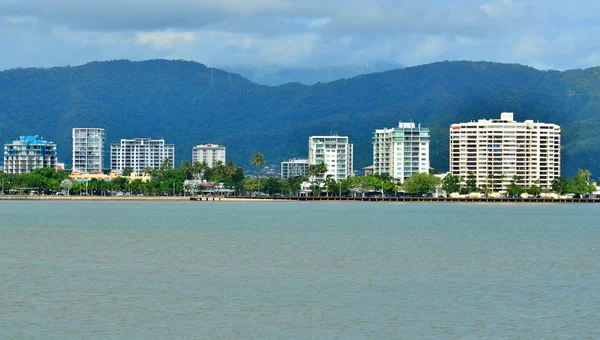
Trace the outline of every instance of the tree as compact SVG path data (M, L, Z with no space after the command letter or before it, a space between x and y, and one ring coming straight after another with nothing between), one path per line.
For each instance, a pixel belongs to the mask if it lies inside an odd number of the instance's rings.
M338 192L338 186L334 178L333 179L333 175L327 175L324 182L325 187L327 191L327 196L330 196L330 194L333 194Z
M258 186L257 179L246 177L242 183L243 190L247 191L248 192L253 192L260 191L260 189Z
M552 192L553 192L560 195L564 195L567 191L567 179L561 176L560 176L556 178L551 182L551 186Z
M487 179L488 181L487 186L485 190L486 191L486 195L490 195L489 194L494 192L495 179L496 177L494 173L491 172L487 174Z
M68 179L64 179L61 183L61 187L63 191L66 195L69 195L69 193L72 187L73 187L72 182Z
M112 180L112 188L110 188L114 191L122 191L126 189L127 188L128 180L127 178L118 176Z
M308 165L307 174L312 180L312 181L316 181L317 177L321 176L327 172L327 166L324 162L320 162L322 163Z
M517 183L522 180L522 176L514 175L512 180L511 182L507 187L507 194L512 197L517 197L521 195L521 194L525 192L525 187L522 186Z
M442 180L442 188L446 193L448 195L452 193L459 192L461 188L460 182L461 180L460 176L455 175L451 174L447 174Z
M567 180L566 190L568 193L572 193L576 195L576 197L580 197L595 190L596 189L595 185L587 183L585 176L582 176L578 175L571 179Z
M307 169L307 175L308 175L312 185L313 191L313 196L315 193L320 194L320 188L318 192L317 191L317 187L316 185L318 181L318 178L327 172L327 165L323 162L316 164L311 164Z
M235 172L231 177L233 182L235 191L238 192L243 188L244 177L245 179L244 173L242 169L238 167Z
M129 191L134 194L139 194L143 192L144 190L144 181L143 183L140 179L136 179L134 180L129 182L127 186Z
M154 169L149 166L145 166L143 172L144 170L144 174L149 176L153 176L153 171Z
M477 192L478 191L477 184L477 180L476 176L473 172L469 172L467 176L467 179L465 183L466 185L466 192L469 193Z
M226 176L232 177L235 173L237 170L237 168L234 162L230 160L231 161L228 161L225 167L224 171Z
M589 184L591 177L591 173L589 170L585 169L578 169L577 177L581 177Z
M189 161L187 160L186 160L180 165L179 169L183 174L185 180L188 180L192 178L193 174L193 168Z
M526 190L529 195L536 196L536 197L540 195L541 193L541 189L538 185L534 184L529 187L528 186L527 190Z
M428 193L432 193L440 182L439 178L429 174L423 173L415 173L405 180L404 184L402 186L407 193L412 196L421 196Z
M169 158L165 158L161 164L159 169L162 171L169 169L171 169L173 167Z
M196 179L202 179L203 174L205 169L207 165L206 161L201 162L197 161L195 162L194 162L192 166L192 170L193 174Z
M258 152L253 155L253 156L250 162L251 167L252 166L256 166L257 168L257 186L260 190L260 167L265 165L266 161L263 154L259 152Z
M507 194L511 197L518 197L523 193L525 192L525 188L524 187L513 182L507 186Z
M133 171L134 170L130 167L125 167L127 168L124 168L122 172L122 176L129 177L127 176L131 176L131 175Z
M270 196L271 196L275 193L280 192L280 186L277 178L275 177L269 177L266 182L264 189L266 193Z

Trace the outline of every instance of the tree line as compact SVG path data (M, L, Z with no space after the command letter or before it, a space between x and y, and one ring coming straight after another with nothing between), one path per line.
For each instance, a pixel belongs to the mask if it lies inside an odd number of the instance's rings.
M477 187L477 180L474 173L468 173L466 180L459 176L450 174L446 175L442 181L441 189L449 195L453 193L458 193L464 195L475 193L482 193L488 195L494 191L494 188L506 179L505 175L495 176L490 173L487 177L487 183ZM596 191L596 185L591 182L591 171L584 169L579 169L577 174L573 178L557 177L551 183L550 192L560 195L572 194L576 197L580 197L586 194ZM525 193L534 196L538 196L544 191L539 185L539 180L531 185L527 186L522 183L523 177L514 175L507 186L506 194L510 197L518 197Z
M349 176L345 179L336 181L331 175L322 177L328 171L325 163L313 164L308 167L306 176L285 179L274 177L261 178L261 169L266 163L263 153L255 153L248 164L256 168L256 177L245 176L244 171L231 160L226 163L218 162L212 167L205 162L193 162L185 161L175 169L167 158L158 169L145 168L144 172L150 180L132 179L125 177L132 173L132 169L124 169L123 174L108 181L94 178L86 182L69 179L69 172L59 171L49 167L36 169L30 173L18 174L10 174L0 171L0 177L3 193L20 193L34 190L40 193L49 194L61 193L73 195L109 195L125 191L131 195L176 195L200 193L204 190L203 183L222 184L223 188L231 190L235 195L295 195L300 193L304 182L310 182L310 195L346 196L373 193L388 195L403 193L410 196L421 196L431 194L439 187L449 195L453 193L466 194L476 193L491 194L501 181L505 181L505 176L489 176L486 184L478 186L475 174L471 173L465 178L450 174L446 175L442 180L432 174L420 173L413 174L401 184L395 179L386 175ZM572 178L557 177L552 183L551 191L560 195L573 194L579 197L596 190L595 185L590 182L591 172L580 169L577 175ZM538 183L528 186L523 185L521 176L514 176L507 188L507 196L518 197L524 192L537 197L542 191ZM195 187L184 184L193 180L199 185Z

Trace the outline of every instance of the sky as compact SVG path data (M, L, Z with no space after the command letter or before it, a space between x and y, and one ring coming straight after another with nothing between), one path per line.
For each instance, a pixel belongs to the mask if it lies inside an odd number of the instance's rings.
M481 60L525 64L541 69L564 69L586 68L600 65L600 19L600 0L428 0L414 1L392 0L177 0L0 0L0 42L2 46L0 70L21 67L43 67L80 65L88 62L119 59L142 60L159 58L192 60L216 67L239 65L293 67L304 68L361 65L383 62L393 62L411 66L446 60Z

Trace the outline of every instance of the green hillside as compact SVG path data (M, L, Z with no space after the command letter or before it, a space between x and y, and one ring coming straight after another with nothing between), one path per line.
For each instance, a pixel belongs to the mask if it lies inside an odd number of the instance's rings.
M372 155L370 137L373 129L395 126L399 120L414 121L432 129L432 166L441 170L448 169L448 128L451 123L484 118L497 118L502 111L513 111L518 121L530 119L561 124L563 133L563 163L565 176L573 175L578 167L588 168L596 175L600 174L600 136L597 132L600 127L600 68L568 71L541 71L519 65L479 62L444 62L360 76L354 78L309 86L294 83L273 87L258 85L239 76L193 62L181 61L152 60L140 62L121 61L93 62L82 66L44 69L16 69L0 72L0 137L4 143L25 134L36 134L58 143L60 161L71 162L71 127L102 127L107 130L107 143L117 142L121 138L144 137L165 138L167 142L176 144L176 164L191 157L192 145L209 142L227 145L228 158L239 164L247 164L253 152L262 151L269 163L276 163L286 158L306 156L309 135L336 133L349 136L355 145L355 169L370 165Z

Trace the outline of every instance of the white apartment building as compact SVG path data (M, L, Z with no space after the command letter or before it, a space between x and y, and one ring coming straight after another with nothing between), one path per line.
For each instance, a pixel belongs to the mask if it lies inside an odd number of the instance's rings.
M319 164L324 162L327 167L327 172L315 180L320 183L330 174L336 181L343 180L353 175L353 144L350 144L347 136L313 136L309 138L309 164Z
M220 160L224 165L226 162L226 150L225 146L220 145L216 144L201 144L193 147L192 154L192 161L193 163L197 162L201 163L205 161L211 167L215 166Z
M102 173L104 160L105 129L99 128L73 128L72 133L73 142L72 155L72 171L82 173Z
M291 159L287 161L281 162L281 178L285 179L302 176L307 176L307 171L309 164L309 159Z
M536 184L543 188L551 188L551 182L560 175L560 126L528 120L521 122L514 121L514 114L509 112L502 112L500 119L481 119L475 122L452 124L450 128L450 172L454 175L461 176L465 181L470 172L475 175L479 187L485 186L490 187L495 191L503 192L516 174L523 178L518 184L527 186Z
M430 164L429 157L430 133L429 129L418 126L411 122L407 123L400 122L397 128L391 128L377 129L373 134L373 174L386 174L393 178L398 179L402 183L414 173L429 173Z
M165 159L169 159L171 166L175 166L175 148L174 144L166 144L164 139L155 140L148 138L135 138L133 139L121 139L120 143L111 144L110 152L111 166L111 170L121 174L125 168L130 168L134 174L139 175L143 174L145 168L149 167L153 169L158 169Z
M42 140L36 136L23 136L11 143L4 144L4 166L3 168L5 173L16 174L27 173L31 172L35 169L46 167L56 168L57 164L57 148L55 143Z

